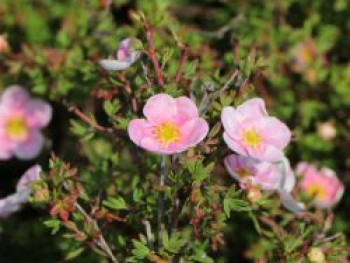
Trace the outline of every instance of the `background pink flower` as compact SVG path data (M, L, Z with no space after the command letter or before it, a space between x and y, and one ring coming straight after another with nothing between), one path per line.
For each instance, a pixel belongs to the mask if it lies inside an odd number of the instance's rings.
M40 131L43 128L50 122L52 115L52 109L50 105L43 100L31 98L27 91L18 86L11 86L2 93L0 100L0 159L5 160L15 156L20 159L31 159L37 156L43 147L44 139Z
M315 206L322 208L330 208L334 206L341 198L344 192L344 186L336 176L335 172L328 168L317 169L314 165L304 162L298 164L296 169L297 173L303 177L300 183L301 189L311 198L313 198Z
M6 37L4 35L0 35L0 53L1 53L5 52L8 48L8 43Z
M23 204L26 203L32 191L30 185L32 183L36 181L40 180L41 166L37 165L34 165L27 170L22 176L17 184L16 192L0 200L0 218L7 218L12 214L20 210Z
M231 149L240 154L260 160L273 162L280 161L284 155L282 151L290 141L291 133L287 126L276 118L271 117L267 114L264 101L258 98L254 98L247 101L236 108L230 107L224 107L221 118L225 130L223 137L226 143Z
M129 123L128 130L129 136L132 141L139 146L149 151L161 154L171 154L183 152L190 147L194 146L204 139L208 132L209 127L206 121L199 117L198 109L193 101L186 97L173 98L166 94L157 94L150 98L147 102L143 110L146 119L137 119L133 120Z
M107 70L116 71L123 70L129 67L139 58L141 54L139 50L135 50L135 46L140 42L138 39L129 38L125 38L120 44L117 51L116 52L116 58L114 59L104 59L99 62L101 66L102 67Z

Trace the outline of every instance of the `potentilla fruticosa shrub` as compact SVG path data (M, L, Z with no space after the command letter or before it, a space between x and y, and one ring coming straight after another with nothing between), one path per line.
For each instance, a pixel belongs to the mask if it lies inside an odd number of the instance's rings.
M247 221L253 227L256 237L256 246L249 250L249 257L269 262L338 262L345 259L347 252L344 235L332 230L333 215L331 210L340 200L344 191L344 185L330 168L317 166L308 162L291 164L287 155L288 145L299 143L292 131L297 127L288 127L283 120L270 115L263 99L256 95L254 80L266 71L266 65L253 49L245 56L239 56L239 45L235 45L234 62L221 71L214 69L219 65L209 65L184 41L176 33L165 30L146 19L142 13L132 13L139 33L114 42L115 49L105 56L94 60L93 78L99 83L75 101L62 95L75 90L67 84L67 89L57 88L49 91L50 97L59 100L71 114L71 133L80 140L78 148L68 145L64 155L51 157L49 166L43 173L38 165L32 168L21 179L14 194L2 199L0 205L0 217L9 218L23 206L29 198L33 206L46 208L51 218L43 222L55 234L61 235L69 240L68 259L80 257L88 248L112 262L214 262L230 249L226 241L234 228L244 228ZM30 96L22 87L12 86L3 91L0 102L0 140L2 147L0 157L5 160L14 156L19 159L30 159L39 155L45 140L41 131L51 120L51 108L48 103ZM82 101L99 100L94 111L84 111ZM306 42L294 50L312 48L311 42ZM302 71L302 63L296 60L295 71ZM4 36L3 50L7 53L9 48ZM74 78L68 74L67 79L76 78L82 72L74 71ZM323 128L325 136L332 136L328 128ZM235 221L236 216L243 218L244 223ZM38 89L37 95L47 91ZM207 77L211 66L212 76Z

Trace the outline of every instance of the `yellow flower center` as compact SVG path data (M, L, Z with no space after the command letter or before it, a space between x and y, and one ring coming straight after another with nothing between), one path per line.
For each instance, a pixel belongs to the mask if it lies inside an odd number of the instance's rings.
M325 199L327 194L325 187L323 185L316 183L314 183L308 187L306 191L306 192L309 196L314 198L319 201L321 201Z
M242 168L240 168L235 171L237 175L241 178L243 178L247 177L251 175L251 173L248 169Z
M11 138L20 140L26 138L28 134L28 129L27 125L25 121L22 117L11 117L7 122L5 126L6 128L6 132Z
M155 128L154 133L156 138L163 146L167 146L172 143L177 142L180 140L180 133L179 129L175 124L168 122L164 122Z
M247 129L243 131L242 136L243 142L247 145L251 147L255 147L259 146L262 140L260 136L255 130L251 129Z

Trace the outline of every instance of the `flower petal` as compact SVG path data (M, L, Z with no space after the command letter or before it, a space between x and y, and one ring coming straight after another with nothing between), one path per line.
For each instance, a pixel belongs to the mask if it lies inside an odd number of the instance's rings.
M26 113L26 119L27 123L30 128L42 128L48 125L51 120L52 116L52 107L46 102L42 100L38 99L33 99L27 104L25 115Z
M236 111L234 107L224 107L222 111L221 117L221 121L225 130L226 133L230 134L230 136L238 132L239 128L240 120L239 116L236 113Z
M260 133L263 138L263 140L267 143L275 146L275 147L283 149L290 142L291 136L291 132L289 128L282 122L276 118L272 117L267 117L269 118L264 118L257 121L256 126L259 130L259 135Z
M38 131L31 131L29 135L27 140L19 144L15 150L14 149L14 154L20 159L25 160L32 159L38 156L41 151L43 147L44 142L44 138L40 132Z
M30 183L40 180L40 174L42 170L40 165L35 165L31 167L22 175L22 176L18 182L16 187L16 191L18 192L24 190L31 190L29 186Z
M296 181L295 176L290 166L290 164L287 158L285 156L280 163L279 162L278 166L282 175L281 186L280 185L281 190L282 190L288 193L292 192L293 189Z
M245 156L247 156L247 152L244 147L243 147L239 141L235 140L228 135L228 133L224 132L223 137L223 138L225 142L231 150L235 151L236 152Z
M209 129L209 125L208 124L204 119L200 118L195 118L195 119L188 121L185 123L180 127L181 131L181 135L182 139L181 144L183 144L185 148L193 147L204 139L208 133Z
M148 123L145 119L134 119L129 122L128 129L128 133L131 140L137 145L141 146L141 144L142 140L146 138L151 136L152 129L152 125Z
M143 109L143 112L145 116L150 123L155 124L161 123L165 121L174 119L175 118L177 113L177 109L176 100L167 94L163 93L160 93L155 95L148 99L146 104Z
M248 153L247 155L254 158L262 161L271 162L276 162L280 161L283 157L284 156L283 152L279 149L271 145L267 144L263 144L262 146L257 149L251 148L247 148Z
M237 114L240 115L245 116L245 118L255 118L266 117L269 115L268 114L266 110L265 103L261 98L254 98L249 100L244 102L244 103L237 107Z
M175 99L175 100L177 108L177 114L181 119L181 121L185 121L193 118L197 118L198 116L198 110L196 104L190 99L187 97L183 96L181 97Z
M0 100L1 104L7 105L12 107L15 108L19 108L24 107L30 98L30 96L28 92L20 86L18 85L14 85L10 86L5 90L3 92Z
M0 218L6 218L10 216L12 214L20 210L21 206L19 201L18 200L18 196L17 194L13 194L9 196L0 200Z
M113 71L118 71L123 70L129 67L130 67L133 62L129 60L124 61L108 59L104 59L99 61L100 66L106 70Z
M296 201L291 194L285 191L279 191L280 199L283 206L288 210L298 215L300 215L305 212L305 207L303 203L299 202Z

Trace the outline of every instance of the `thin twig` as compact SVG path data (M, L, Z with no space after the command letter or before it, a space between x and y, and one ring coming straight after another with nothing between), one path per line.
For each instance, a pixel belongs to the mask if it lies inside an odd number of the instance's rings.
M154 249L154 237L152 231L151 225L149 221L147 220L142 220L142 224L143 223L145 227L146 235L149 247L152 249Z
M181 50L181 54L179 62L179 67L176 73L175 77L175 81L176 85L179 83L184 64L186 61L188 57L188 51L187 47L181 44L180 46Z
M153 29L150 24L146 22L145 24L147 41L148 45L147 54L148 56L151 60L154 66L154 68L156 72L157 78L157 82L160 87L163 87L164 85L164 81L162 71L159 65L159 63L155 52L154 43L154 36Z
M238 75L239 71L237 70L236 69L230 77L229 80L225 83L223 87L207 96L206 92L199 106L199 112L203 115L206 111L208 107L208 105L211 101L216 99L218 97L229 88L232 83Z
M243 15L241 14L240 14L237 16L232 18L229 22L218 29L214 31L199 31L206 37L215 38L220 39L224 37L227 32L233 28L236 24L241 23L245 19Z
M114 257L113 253L110 248L105 239L96 221L82 208L78 202L77 203L76 201L75 206L83 215L95 228L95 229L99 234L99 241L98 246L99 244L100 248L104 250L107 254L113 263L118 263L118 260Z
M69 107L69 110L72 112L83 121L88 124L92 127L97 130L113 136L117 134L115 133L119 133L119 131L114 129L108 128L98 124L98 123L89 117L76 106L74 105Z
M148 75L148 69L145 64L141 62L142 67L143 71L143 74L145 79L147 83L148 88L151 88L152 87L152 83L149 78Z
M118 261L113 254L113 253L106 241L97 223L84 209L78 202L75 202L74 205L80 213L84 216L87 221L93 225L95 229L99 234L99 241L97 244L108 256L113 263L118 263ZM66 190L68 191L69 189L66 183L63 184L63 185Z

